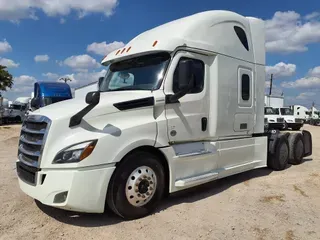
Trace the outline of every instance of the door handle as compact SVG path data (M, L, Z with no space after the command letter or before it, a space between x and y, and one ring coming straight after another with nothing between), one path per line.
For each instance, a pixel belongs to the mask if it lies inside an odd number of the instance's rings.
M202 131L206 131L207 129L207 118L205 117L204 116L201 120L201 127Z

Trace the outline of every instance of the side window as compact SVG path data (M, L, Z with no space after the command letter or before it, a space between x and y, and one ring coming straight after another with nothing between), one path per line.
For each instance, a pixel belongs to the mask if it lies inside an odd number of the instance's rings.
M242 100L247 101L250 99L250 79L249 75L245 74L243 74L241 78L241 90Z
M180 63L181 63L186 60L191 60L192 62L191 66L193 75L195 79L195 83L192 90L188 93L199 93L203 90L204 86L204 64L201 60L186 58L187 57L183 57L181 58L180 58L179 62L175 70L173 78L173 92L176 93L180 91L181 86L183 86L187 85L188 79L182 79L186 81L185 82L179 82L179 71ZM180 80L181 81L181 77Z
M241 27L235 26L234 25L234 30L236 33L239 39L243 45L246 49L248 51L249 51L249 47L247 37L245 32Z

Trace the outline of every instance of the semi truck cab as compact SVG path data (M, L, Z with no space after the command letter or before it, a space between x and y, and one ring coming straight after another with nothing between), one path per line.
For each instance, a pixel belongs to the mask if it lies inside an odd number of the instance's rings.
M285 125L284 118L279 116L279 109L277 108L270 107L266 107L264 108L265 112L264 113L265 117L265 121L268 125L268 129L272 129L281 130L285 128Z
M302 158L312 153L311 135L307 131L291 136L276 132L264 132L265 41L264 21L256 18L245 17L233 12L216 10L199 13L167 23L138 35L123 47L108 54L100 63L109 70L99 84L99 91L88 92L85 99L71 99L40 108L29 115L22 127L18 151L17 170L19 185L23 192L47 205L80 212L101 213L107 207L124 219L136 219L150 214L165 195L231 175L257 168L269 167L275 170L284 170L288 162L298 164L302 162ZM289 141L297 150L293 156Z
M70 99L72 99L72 95L70 86L66 83L54 82L36 82L34 85L34 96L31 101L31 106L33 110L47 106L51 104Z
M297 131L295 130L300 130L304 123L301 119L295 118L294 113L292 109L288 107L283 107L279 108L280 117L284 118L285 124L284 130L285 129L292 128L290 129Z

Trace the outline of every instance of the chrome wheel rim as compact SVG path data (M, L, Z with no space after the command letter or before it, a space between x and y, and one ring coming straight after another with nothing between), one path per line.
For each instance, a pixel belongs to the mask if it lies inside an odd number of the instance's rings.
M157 184L157 178L155 172L150 167L144 166L142 166L137 168L130 174L126 184L126 189L125 191L127 199L132 206L139 207L143 206L146 204L151 200L156 190Z

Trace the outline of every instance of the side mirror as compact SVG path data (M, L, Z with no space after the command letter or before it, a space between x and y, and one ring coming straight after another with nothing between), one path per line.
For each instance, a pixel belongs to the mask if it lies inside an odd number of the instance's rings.
M98 89L100 89L100 87L104 79L104 77L99 77L98 84Z
M178 102L178 100L189 92L191 91L194 86L195 81L193 71L193 61L189 59L185 59L180 61L175 71L173 78L173 90L176 94L167 96L167 103L173 103Z
M86 98L86 103L90 105L97 105L99 103L100 99L100 92L98 91L94 91L96 92L91 92L87 93Z
M31 107L35 109L38 109L39 107L39 106L38 102L36 98L33 98L31 101Z

